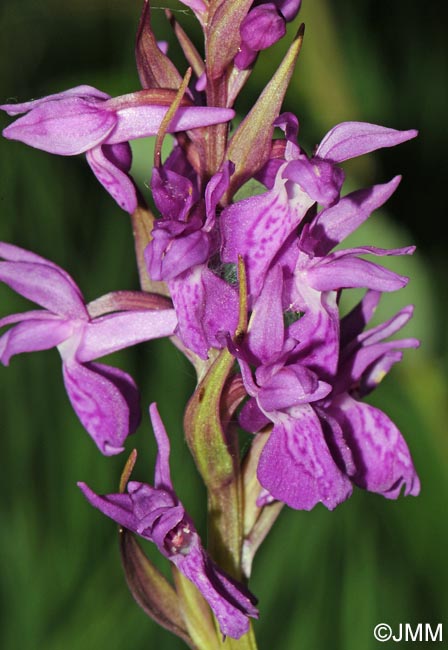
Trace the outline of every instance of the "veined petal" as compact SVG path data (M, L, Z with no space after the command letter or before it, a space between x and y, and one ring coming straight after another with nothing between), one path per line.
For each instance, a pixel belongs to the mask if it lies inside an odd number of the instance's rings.
M123 444L127 436L134 431L138 418L134 410L138 399L138 392L134 382L131 377L122 371L111 367L93 363L82 365L77 363L73 358L63 363L63 373L65 386L72 405L81 422L100 450L105 455L113 455L123 451Z
M321 293L312 289L306 292L305 300L309 297L308 311L298 320L289 326L288 331L289 335L298 341L294 353L298 360L326 380L333 378L337 371L339 352L339 313L337 305L335 292ZM301 280L300 275L295 280L300 284ZM318 296L312 295L318 292Z
M380 324L375 327L365 331L358 336L355 343L360 346L361 342L363 346L379 342L393 335L403 328L409 321L412 318L414 311L413 305L408 305L402 309L386 322Z
M306 368L297 364L297 366L287 366L278 371L260 390L258 396L258 403L264 412L271 412L277 410L283 410L293 406L304 404L322 399L327 396L331 389L330 385L318 380L317 376Z
M404 287L409 282L407 278L367 260L348 256L315 265L307 271L307 277L312 287L320 291L328 291L359 287L380 291L394 291Z
M401 360L402 354L395 354L398 350L402 349L419 347L419 341L413 337L407 339L397 340L369 345L362 347L357 351L343 363L341 365L339 378L341 386L345 384L347 388L358 384L361 380L365 372L368 371L369 378L368 382L372 387L376 387L383 379L394 363ZM363 395L370 391L363 390ZM340 391L335 387L336 392Z
M107 144L114 144L157 134L163 119L170 106L154 105L140 105L119 109L116 113L118 119L117 126L103 142ZM235 113L232 109L209 107L185 107L181 106L176 112L168 127L167 132L171 133L226 122L234 118Z
M77 361L86 362L145 341L172 335L177 325L176 313L172 308L164 310L152 310L121 312L108 315L96 319L86 325L82 339L76 353Z
M310 197L296 188L288 188L295 191L292 200L288 193L287 180L283 178L279 172L273 189L263 194L244 199L227 207L222 213L220 219L223 242L222 258L224 262L231 262L236 263L240 254L244 257L250 294L255 298L260 292L266 272L276 254L291 232L300 222L314 202Z
M64 99L41 101L26 114L4 129L3 136L9 139L18 140L36 148L52 153L62 155L74 155L84 152L105 140L117 123L117 115L113 112L102 109L101 103L74 96L70 96Z
M216 336L220 333L234 332L238 322L238 298L235 288L229 285L203 265L186 272L168 283L178 319L178 334L186 346L204 359L207 358L208 350L212 347L220 349L224 346Z
M247 337L247 343L252 354L262 363L266 363L280 354L284 341L284 328L282 304L282 290L283 286L282 269L276 265L268 272L260 295L254 304Z
M341 425L346 443L352 450L356 468L356 472L351 478L359 486L370 491L380 493L387 498L394 499L398 498L403 488L405 495L418 495L420 488L420 483L412 462L409 450L401 434L393 422L380 410L370 405L355 401L347 395L343 396L333 403L330 412L338 421Z
M376 150L381 148L394 146L413 138L417 136L418 132L414 130L401 131L385 127L363 122L343 122L329 131L318 147L316 152L316 156L329 161L338 163Z
M393 193L401 180L401 176L397 176L388 183L352 192L341 199L332 207L322 210L310 225L306 237L302 237L300 244L301 248L310 254L314 253L318 256L324 256L335 246L342 241L365 221L371 214L375 210L385 203Z
M289 414L277 413L273 417L274 427L260 457L257 474L261 485L276 499L296 509L310 510L320 501L330 510L349 497L352 491L351 483L334 462L326 443L318 417L310 405L304 405L290 410Z
M171 556L171 560L188 579L195 584L206 600L216 617L223 635L238 639L249 630L248 616L258 617L258 612L255 606L255 598L241 585L232 581L208 558L198 539L186 555Z
M129 151L129 157L131 156L129 143L122 143L113 145L99 145L87 151L86 156L87 161L96 177L106 190L118 204L122 209L131 214L136 210L137 204L136 188L128 173L130 166L130 158L128 167L128 159L123 157L123 148Z
M0 360L5 366L9 364L10 358L15 355L21 353L38 351L50 349L58 345L70 336L72 331L72 326L71 322L59 319L50 321L50 319L43 318L25 319L7 331L0 338Z
M73 282L68 280L65 273L62 273L60 269L54 265L42 263L24 262L0 262L0 279L17 293L54 313L66 318L88 320L88 315L80 291Z

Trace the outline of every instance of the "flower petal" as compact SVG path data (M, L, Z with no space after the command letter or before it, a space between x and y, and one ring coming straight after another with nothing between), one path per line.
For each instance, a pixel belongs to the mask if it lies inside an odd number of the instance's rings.
M162 310L150 310L121 312L115 313L98 318L86 324L81 342L76 353L77 361L86 362L145 341L172 335L177 325L176 315L174 309L164 309Z
M11 357L17 354L45 350L49 349L58 345L72 334L72 323L58 319L59 320L52 320L44 318L35 318L33 319L27 319L10 329L0 337L0 360L5 366L8 365Z
M273 189L263 194L244 199L227 207L222 213L220 219L223 244L222 257L223 261L237 263L239 255L243 256L246 264L249 292L254 298L260 293L266 273L273 259L288 236L300 222L314 201L297 186L290 188L287 181L279 172Z
M76 483L88 501L93 506L125 528L134 531L137 525L137 521L133 511L133 503L129 494L114 494L102 496L95 493L83 482Z
M341 319L341 349L347 345L357 336L363 331L365 326L372 318L381 297L381 292L368 290L363 298L345 317Z
M52 264L28 262L0 262L0 280L6 284L20 295L65 318L87 320L88 316L81 293L73 282L68 280L65 274L59 268Z
M363 122L343 122L329 131L318 147L315 156L338 163L376 150L381 148L394 146L413 138L417 136L418 132L414 130L401 131L385 127Z
M339 422L343 430L345 441L349 446L353 454L356 470L355 474L351 478L359 486L370 491L382 494L387 498L397 499L404 487L404 494L416 496L420 490L420 483L412 462L409 450L401 434L393 422L380 410L368 404L355 401L347 395L343 396L333 403L330 412Z
M208 350L212 347L221 349L224 343L216 337L221 333L234 332L238 322L238 297L235 289L204 266L198 266L168 283L178 319L178 334L184 344L202 358L207 358Z
M70 275L63 269L56 264L49 260L32 252L9 243L4 242L0 242L0 257L10 262L26 262L40 264L56 269L64 277L84 303L83 297L77 285Z
M337 167L330 162L314 158L310 160L304 155L300 155L300 157L288 163L283 173L284 176L301 187L303 191L315 201L326 207L333 204L338 198L344 179L344 173L341 168Z
M311 255L313 253L318 256L324 256L335 246L342 241L365 221L371 214L375 210L385 203L393 193L401 180L401 176L397 176L388 183L352 192L341 199L332 207L322 210L310 225L305 237L301 237L300 247Z
M318 291L328 291L359 287L385 292L394 291L404 287L408 282L408 278L367 260L347 255L333 260L324 257L323 262L315 265L306 272L310 285Z
M352 490L350 481L339 469L332 458L325 440L319 420L311 406L304 405L290 410L289 414L277 413L272 418L274 427L260 457L257 474L261 485L276 499L296 509L310 510L320 501L330 510L349 497Z
M116 113L101 108L101 103L74 96L70 96L65 99L41 101L31 107L29 112L4 129L3 136L9 139L18 140L36 148L52 153L62 155L74 155L87 151L105 140L114 128L117 122Z
M114 144L140 138L156 135L170 106L154 105L147 105L132 106L118 109L116 114L118 118L117 126L104 141L107 144ZM233 118L235 113L232 109L197 106L191 107L180 107L168 125L167 132L171 133L227 122Z
M251 433L257 433L266 426L270 424L270 421L264 413L260 409L255 398L251 397L243 406L239 414L238 421L242 428Z
M34 100L22 103L0 105L0 110L4 110L11 116L27 112L50 101L55 101L70 98L80 98L96 100L106 100L110 98L109 95L90 86L86 85L81 85L64 91Z
M258 612L254 605L255 599L243 586L233 581L228 577L209 559L201 545L198 539L187 554L174 556L170 558L178 568L199 590L207 601L218 621L222 635L237 639L247 632L249 628L248 616L257 617Z
M284 341L284 326L282 306L282 290L283 286L282 269L276 265L268 272L260 295L254 304L247 337L247 343L252 354L262 363L266 363L280 354Z
M114 145L99 145L87 151L86 158L88 163L96 177L106 190L118 204L122 209L131 214L137 209L137 198L135 185L129 176L128 157L122 148L126 148L130 152L130 147L128 143L122 143Z
M72 359L63 363L63 373L65 386L72 405L81 422L100 450L105 455L113 455L123 451L123 444L127 436L134 431L138 418L136 407L138 400L138 393L136 385L130 376L120 370L99 364L94 363L82 365Z
M163 423L158 412L157 405L153 402L149 408L150 416L157 444L158 452L156 461L154 481L154 486L157 490L163 488L173 490L169 464L170 450L170 442Z

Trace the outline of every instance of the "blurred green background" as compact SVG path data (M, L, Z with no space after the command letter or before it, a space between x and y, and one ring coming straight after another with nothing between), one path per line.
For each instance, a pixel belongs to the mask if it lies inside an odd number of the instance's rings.
M319 506L312 513L284 512L256 558L251 587L260 600L260 620L255 624L260 650L369 650L381 645L373 639L373 626L384 621L397 630L399 623L442 623L448 637L447 497L448 481L446 314L447 259L442 224L445 206L447 128L445 28L438 3L397 0L393 2L305 0L300 18L306 23L305 43L284 107L300 116L302 141L310 150L334 124L346 120L364 120L402 129L419 128L420 138L391 150L385 150L346 165L350 187L385 181L398 172L405 177L394 198L357 235L356 241L388 247L417 243L418 254L397 263L396 269L412 277L409 287L385 301L383 316L410 302L416 304L416 317L406 334L422 338L421 350L407 352L405 361L385 381L372 400L388 412L406 436L422 481L422 496L393 502L359 491L332 514ZM114 525L87 505L75 485L83 479L99 492L115 491L124 458L102 458L74 415L64 391L57 351L15 357L8 369L0 368L1 419L0 646L3 650L116 650L181 649L182 644L148 620L131 599L121 573ZM76 279L88 300L114 289L138 288L128 219L98 185L83 158L59 158L3 139L0 143L0 238L33 250L65 267ZM41 0L3 0L0 10L0 101L27 100L84 83L118 95L139 87L132 51L141 2L112 0ZM203 532L204 494L181 434L182 410L194 385L193 371L167 342L155 342L114 356L113 362L132 373L142 387L142 404L156 400L174 442L173 473L176 488ZM278 64L286 43L281 43L268 55L262 55L237 108L247 110ZM155 450L147 416L128 450L136 443L141 451L134 478L150 481ZM143 185L149 179L151 160L146 141L135 146L135 175ZM154 27L157 35L173 44L171 50L182 72L186 64L174 54L174 41L164 21L161 3L154 2ZM24 308L25 301L0 286L0 315ZM190 33L200 36L194 21L178 2L167 2ZM1 128L10 121L1 114Z

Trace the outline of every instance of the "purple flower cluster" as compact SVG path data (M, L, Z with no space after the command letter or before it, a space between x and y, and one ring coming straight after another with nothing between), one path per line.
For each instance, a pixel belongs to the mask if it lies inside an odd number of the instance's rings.
M210 417L217 414L227 380L239 380L242 394L221 417L218 432L231 447L229 422L237 405L245 400L237 416L241 427L264 441L256 472L259 488L254 508L267 508L275 501L306 511L321 503L331 510L350 496L354 485L390 498L419 493L419 481L406 443L394 423L382 411L362 401L402 357L402 350L419 346L414 338L391 339L412 317L412 306L405 307L386 323L368 327L382 293L404 288L408 279L380 265L376 258L413 254L414 246L387 250L370 245L343 249L342 242L390 198L401 180L398 176L386 183L344 194L342 162L385 147L393 147L416 136L416 130L401 131L361 122L346 122L333 127L309 157L298 143L298 119L291 113L278 114L299 48L297 39L252 111L229 138L229 122L235 114L232 105L259 53L280 39L300 8L300 0L219 3L185 2L203 26L208 50L205 62L173 18L175 32L197 78L189 88L154 37L148 18L150 5L146 0L137 36L137 64L143 89L115 98L85 85L34 101L0 106L10 115L24 114L4 130L3 135L57 155L85 154L96 177L123 210L133 215L146 208L131 174L131 140L158 134L158 153L149 183L158 215L146 240L135 230L146 273L155 291L116 291L87 304L74 280L56 264L10 244L0 243L0 280L41 308L0 318L0 328L9 327L0 338L0 359L5 366L13 355L56 347L62 357L64 384L76 414L103 454L118 454L140 421L139 393L134 380L121 370L95 362L103 355L156 338L170 337L195 365L201 392L219 359L230 356L217 404L210 404ZM164 556L197 587L218 620L222 634L237 638L249 631L248 617L258 616L252 595L209 556L172 485L169 467L170 444L154 403L150 409L158 450L153 486L131 480L125 492L100 497L83 483L78 484L92 504L123 527L153 542ZM349 314L340 314L341 291L364 288L364 297ZM237 200L235 192L251 178L265 185L261 194ZM175 133L174 147L165 162L160 161L161 140L166 132ZM284 139L272 140L275 126L283 130ZM188 423L195 437L201 426L194 421ZM239 480L239 463L233 463L234 481Z

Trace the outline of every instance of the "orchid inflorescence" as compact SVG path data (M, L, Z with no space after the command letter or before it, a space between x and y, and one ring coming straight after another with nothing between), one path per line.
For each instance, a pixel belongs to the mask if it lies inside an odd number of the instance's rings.
M363 122L345 122L333 127L309 157L298 143L299 122L294 114L280 110L303 41L302 25L280 65L251 110L232 132L233 106L261 52L280 39L299 12L301 0L254 1L192 0L184 3L196 16L204 32L204 58L169 10L165 12L190 67L183 78L151 30L149 0L145 1L137 32L136 59L142 89L114 98L86 84L30 102L4 105L0 108L17 118L2 134L50 153L69 156L84 153L93 172L108 193L131 218L141 290L117 290L87 304L75 281L59 266L18 246L0 242L0 280L40 308L1 318L0 359L5 366L15 354L57 347L62 359L63 379L73 409L103 455L119 454L140 422L139 390L133 378L120 369L96 362L109 353L166 336L184 353L197 371L197 386L184 412L185 438L208 491L209 543L207 551L174 489L169 466L170 442L155 404L149 409L158 449L153 485L130 480L135 451L126 465L118 493L100 496L84 483L78 485L89 502L119 524L122 560L130 590L145 612L194 648L257 647L249 619L257 616L256 600L247 587L255 554L284 505L308 511L319 503L331 510L350 496L355 486L392 498L419 493L419 481L407 446L399 430L383 411L362 401L402 357L402 350L420 345L415 338L390 339L411 319L412 306L405 307L386 322L368 326L382 294L405 287L408 279L365 257L412 255L414 246L388 250L370 246L341 248L341 243L394 194L401 177L341 196L344 181L343 162L381 148L394 146L416 137L416 130L400 131ZM155 154L150 186L158 217L150 212L131 174L131 140L156 135ZM146 558L133 534L151 541L173 566L174 586ZM341 293L352 288L365 290L363 298L349 313L341 314ZM253 435L250 447L241 460L237 425ZM166 133L174 134L172 151L163 162L161 147ZM255 179L261 189L256 195L236 193ZM274 129L285 135L274 139Z

